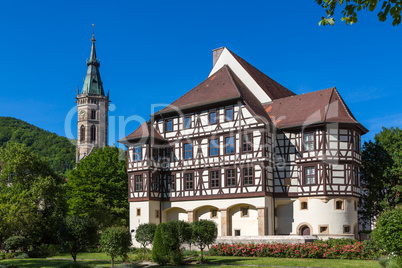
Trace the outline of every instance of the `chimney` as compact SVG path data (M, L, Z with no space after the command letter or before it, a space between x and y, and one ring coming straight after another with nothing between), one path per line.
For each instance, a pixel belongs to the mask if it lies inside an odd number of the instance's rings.
M222 53L225 48L226 47L219 47L221 48L214 49L213 52L213 65L214 67L216 63Z

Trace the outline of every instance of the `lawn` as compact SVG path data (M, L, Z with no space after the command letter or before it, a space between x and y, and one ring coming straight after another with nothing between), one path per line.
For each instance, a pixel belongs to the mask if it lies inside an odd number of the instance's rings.
M198 265L196 266L209 267L222 267L221 264L227 264L223 267L245 267L242 265L269 266L287 266L320 267L358 267L377 268L381 267L377 261L359 260L322 259L306 259L284 258L260 257L261 258L245 257L223 257L207 256L209 263L208 265ZM67 254L62 254L46 259L24 259L18 260L14 259L8 260L1 260L0 265L15 265L19 267L25 267L40 268L38 267L49 268L57 267L69 263L73 263L71 256ZM77 258L77 262L94 267L110 267L110 257L103 253L80 253ZM116 261L115 264L120 264L122 261ZM68 259L66 260L59 260L61 259Z

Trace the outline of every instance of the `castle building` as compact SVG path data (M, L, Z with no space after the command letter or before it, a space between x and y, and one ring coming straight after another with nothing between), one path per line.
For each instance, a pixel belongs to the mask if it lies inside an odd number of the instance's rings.
M76 100L78 113L77 128L77 139L76 160L77 164L81 159L90 154L93 149L99 147L107 146L108 120L109 92L106 97L104 91L99 71L100 63L97 58L95 47L95 37L93 34L90 59L87 62L88 69L80 95L77 89L77 95Z
M295 235L316 235L321 238L334 237L355 237L358 224L357 205L360 195L359 171L361 162L360 147L360 137L368 130L357 121L335 87L305 94L297 95L264 74L228 49L224 47L213 51L213 67L207 79L165 108L151 115L151 119L120 141L127 145L130 216L130 229L136 229L139 224L149 222L158 223L176 219L190 222L201 219L216 221L219 237L240 236Z

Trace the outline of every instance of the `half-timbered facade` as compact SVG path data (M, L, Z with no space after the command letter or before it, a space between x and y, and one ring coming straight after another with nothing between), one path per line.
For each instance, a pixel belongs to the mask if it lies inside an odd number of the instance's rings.
M217 223L219 236L303 235L334 236L352 237L357 227L357 202L359 198L360 136L368 131L353 116L335 88L297 95L276 82L226 48L221 48L213 51L213 69L207 79L167 107L153 114L149 122L145 122L135 131L120 141L127 145L129 183L130 227L134 230L140 223L152 222L157 223L177 219L191 222L197 219L210 219Z

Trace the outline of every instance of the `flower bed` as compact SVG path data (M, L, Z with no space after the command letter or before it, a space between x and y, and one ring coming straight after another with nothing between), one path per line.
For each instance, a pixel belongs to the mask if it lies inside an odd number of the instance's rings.
M322 243L315 243L307 242L309 243L291 244L255 244L257 245L249 244L236 244L232 245L228 244L219 244L211 247L209 251L209 255L220 256L232 256L255 257L272 257L295 258L326 258L349 259L373 259L372 254L368 251L366 251L364 245L360 242L348 245L338 245L328 246L328 244Z

